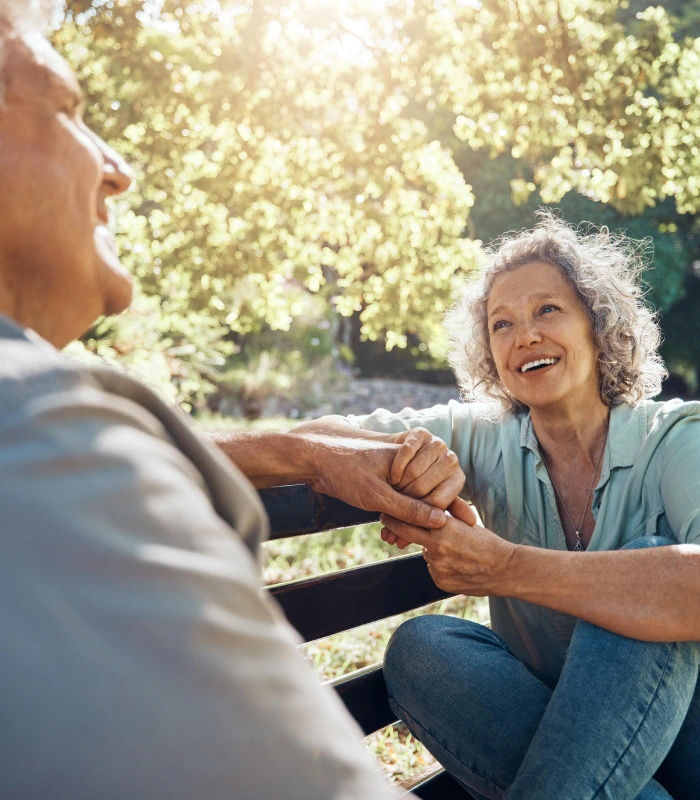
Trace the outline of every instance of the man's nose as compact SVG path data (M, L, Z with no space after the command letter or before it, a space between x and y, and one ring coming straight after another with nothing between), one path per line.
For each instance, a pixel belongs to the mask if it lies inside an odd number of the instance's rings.
M128 190L134 179L133 172L123 157L101 140L100 147L104 159L103 174L103 183L109 187L109 196L118 195Z

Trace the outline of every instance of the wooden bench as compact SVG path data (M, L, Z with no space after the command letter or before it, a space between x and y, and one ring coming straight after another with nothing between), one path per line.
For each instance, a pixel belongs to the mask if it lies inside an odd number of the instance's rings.
M277 585L269 590L281 606L290 622L307 642L415 609L451 596L434 585L421 554L409 554L373 564L351 568L320 576ZM260 494L270 518L272 539L313 533L377 521L378 514L353 507L336 499L315 493L306 484L261 489ZM375 664L330 682L366 735L395 722L396 717L389 707L381 664ZM424 800L468 800L472 796L437 764L402 786Z

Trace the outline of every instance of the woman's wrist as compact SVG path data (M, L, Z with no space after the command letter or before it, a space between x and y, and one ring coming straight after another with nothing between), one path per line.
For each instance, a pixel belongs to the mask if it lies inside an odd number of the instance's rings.
M491 594L495 596L517 598L522 591L523 577L529 568L528 561L531 553L527 551L537 551L538 548L533 548L523 545L517 545L503 540L503 551L499 553L494 590Z

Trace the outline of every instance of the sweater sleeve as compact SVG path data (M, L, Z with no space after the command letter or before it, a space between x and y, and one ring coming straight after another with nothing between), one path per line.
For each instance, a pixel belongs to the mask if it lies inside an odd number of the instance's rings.
M358 800L396 796L369 761L360 741L362 734L331 689L321 688L295 648L299 640L272 600L260 591L257 564L237 532L216 513L204 481L193 464L163 433L150 413L132 401L90 388L33 398L0 427L0 507L2 511L3 556L0 560L0 680L5 688L0 746L4 756L3 784L6 797L51 797L55 800L139 798L143 800L239 799Z

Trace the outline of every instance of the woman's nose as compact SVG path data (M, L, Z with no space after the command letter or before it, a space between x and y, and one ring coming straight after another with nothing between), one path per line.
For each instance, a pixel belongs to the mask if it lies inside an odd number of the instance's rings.
M526 347L536 345L542 342L542 337L536 325L529 323L523 323L516 326L515 339L515 343L516 347Z

